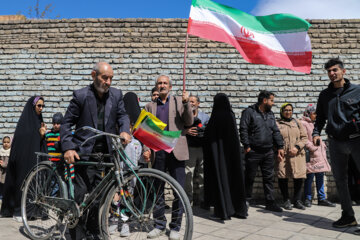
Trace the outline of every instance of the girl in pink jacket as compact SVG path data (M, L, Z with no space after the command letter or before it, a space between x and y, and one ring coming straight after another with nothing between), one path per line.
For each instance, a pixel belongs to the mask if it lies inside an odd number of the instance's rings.
M312 135L314 127L314 123L316 119L316 107L312 104L310 104L306 107L303 118L301 120L302 123L307 132L308 140L306 144L307 154L307 164L306 162L307 170L307 178L304 185L305 201L304 203L306 207L311 207L312 201L312 183L315 175L316 179L316 185L318 201L318 205L333 207L335 207L335 204L327 200L324 190L324 172L329 172L331 169L326 156L326 147L325 143L321 139L319 146L313 145L313 139Z

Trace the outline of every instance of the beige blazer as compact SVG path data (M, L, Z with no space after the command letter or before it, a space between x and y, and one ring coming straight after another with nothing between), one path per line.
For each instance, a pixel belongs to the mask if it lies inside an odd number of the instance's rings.
M168 131L177 131L181 130L182 132L180 137L173 151L173 153L177 160L181 161L189 159L189 155L187 141L185 131L185 126L191 126L193 123L193 114L189 102L185 104L182 103L182 97L178 97L170 96L169 103L169 110ZM156 102L150 102L145 106L145 110L151 113L156 116L157 104ZM154 163L155 155L154 152L151 156L151 161Z

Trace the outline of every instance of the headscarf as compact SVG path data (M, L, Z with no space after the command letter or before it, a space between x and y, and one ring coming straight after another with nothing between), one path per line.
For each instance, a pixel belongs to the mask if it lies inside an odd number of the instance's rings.
M316 112L316 105L312 104L309 104L305 109L304 113L302 114L306 117L310 117L310 114Z
M282 104L280 110L280 115L281 119L286 121L290 121L293 119L291 118L289 119L284 117L283 114L283 110L284 112L285 107L290 106L291 106L293 110L293 105L289 103L285 102L287 103Z
M41 96L35 96L32 105L33 103L34 108L36 104L40 99L44 101L44 98Z
M130 122L130 124L134 125L139 116L141 111L140 108L139 104L139 100L137 96L134 92L127 92L124 96L123 100L124 102L126 112L129 116Z
M212 113L212 115L221 112L229 112L233 113L230 102L226 94L222 93L218 93L214 98L214 103Z

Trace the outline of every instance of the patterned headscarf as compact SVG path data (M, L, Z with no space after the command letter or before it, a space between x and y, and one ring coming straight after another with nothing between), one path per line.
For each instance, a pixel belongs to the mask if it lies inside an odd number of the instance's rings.
M310 117L310 114L316 112L316 105L314 104L309 104L306 108L303 115L306 117Z
M287 103L282 104L280 110L280 115L281 119L284 119L289 120L285 118L284 118L283 114L283 110L286 108L284 107L291 106L293 110L293 105L289 103L285 102Z

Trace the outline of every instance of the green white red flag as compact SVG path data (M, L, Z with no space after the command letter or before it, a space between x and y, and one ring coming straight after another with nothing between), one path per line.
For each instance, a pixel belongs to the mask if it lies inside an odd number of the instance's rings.
M285 68L305 73L310 73L312 56L311 46L311 42L307 32L311 25L305 20L290 14L276 14L265 16L253 16L239 10L208 0L192 0L192 3L188 25L188 33L199 37L230 44L236 48L247 62L258 64L262 64Z
M148 147L155 151L164 150L169 153L173 150L181 134L181 131L169 131L163 130L158 126L154 122L149 116L145 116L144 118L138 126L133 134L137 139Z

